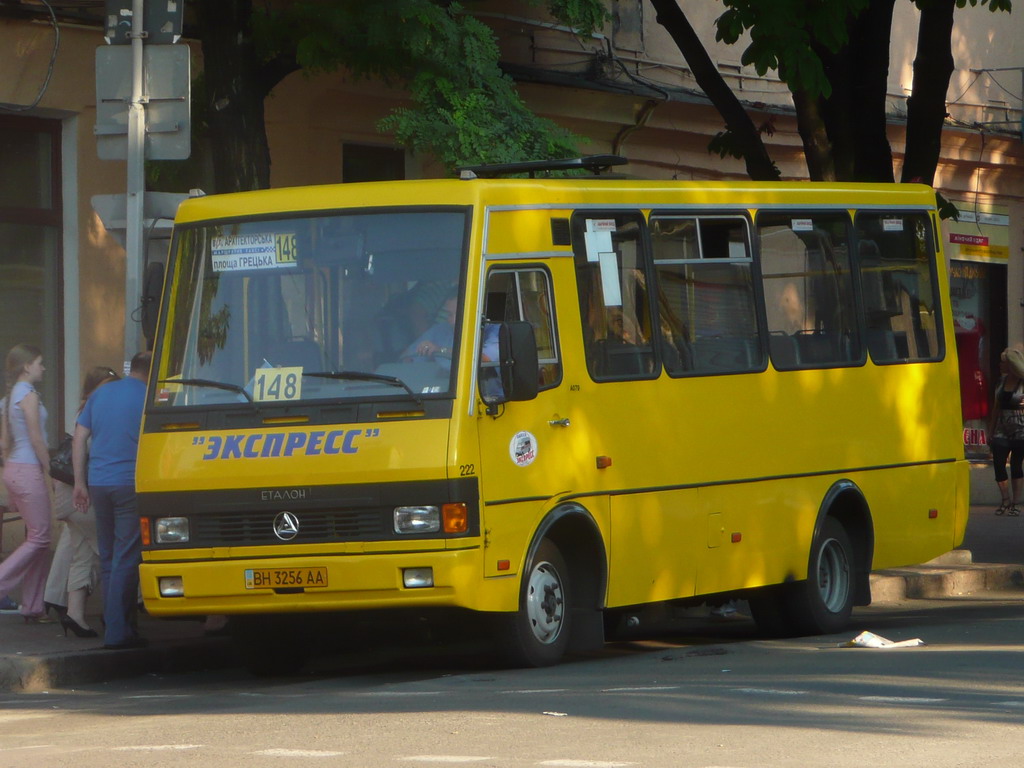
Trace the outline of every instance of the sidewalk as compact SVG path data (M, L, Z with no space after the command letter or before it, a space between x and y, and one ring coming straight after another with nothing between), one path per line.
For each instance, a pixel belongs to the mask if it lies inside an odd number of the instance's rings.
M228 638L204 636L201 622L161 620L142 615L139 622L140 634L150 641L147 648L118 651L101 650L102 640L65 637L59 623L26 625L20 615L0 615L0 691L41 691L152 673L159 674L222 668L237 665ZM963 547L925 565L877 572L871 576L874 603L890 603L907 599L969 594L988 590L1024 587L1024 517L1011 518L994 516L992 506L973 506ZM90 614L91 624L100 626L99 617ZM98 602L94 599L90 607L96 610Z
M62 688L148 674L176 673L228 667L234 663L228 637L204 637L201 621L164 621L144 615L139 617L139 633L150 642L147 648L114 651L102 650L102 638L80 639L69 633L66 638L59 623L25 624L21 615L0 615L0 691L26 692ZM89 614L90 623L97 628L101 626L99 617Z

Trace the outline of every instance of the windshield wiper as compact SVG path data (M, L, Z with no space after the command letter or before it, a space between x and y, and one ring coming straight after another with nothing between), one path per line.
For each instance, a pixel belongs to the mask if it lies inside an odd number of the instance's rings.
M207 379L196 378L194 379L168 379L158 380L158 383L166 383L192 386L216 388L237 393L243 395L250 405L256 405L251 395L242 387L233 383L223 382Z
M422 399L411 389L407 383L397 377L380 374L365 372L343 371L324 371L322 372L303 372L303 376L310 377L344 380L367 381L378 381L403 388L419 406L423 407Z

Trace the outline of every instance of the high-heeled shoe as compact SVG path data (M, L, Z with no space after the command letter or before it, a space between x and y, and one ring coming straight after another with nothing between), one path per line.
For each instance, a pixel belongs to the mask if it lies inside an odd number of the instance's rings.
M60 622L66 638L69 629L73 632L76 637L83 638L93 638L98 637L98 633L94 629L82 627L73 619L69 616L65 614L61 618Z
M64 606L44 601L44 613L48 614L52 611L56 616L58 621L61 617L66 614L67 608Z

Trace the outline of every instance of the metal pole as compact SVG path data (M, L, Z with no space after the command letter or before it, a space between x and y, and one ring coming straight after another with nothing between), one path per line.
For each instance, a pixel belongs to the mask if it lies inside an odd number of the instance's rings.
M144 162L146 119L144 105L143 0L133 0L132 7L131 40L132 62L132 90L128 113L126 224L125 317L124 329L124 359L126 363L141 349L141 325L136 315L141 302L141 279L144 257Z

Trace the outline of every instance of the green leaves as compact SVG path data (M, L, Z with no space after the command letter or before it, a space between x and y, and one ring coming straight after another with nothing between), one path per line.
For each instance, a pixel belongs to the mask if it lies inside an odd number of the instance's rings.
M379 123L382 130L393 131L399 142L419 152L428 152L438 157L450 171L458 166L571 156L576 153L574 137L553 123L538 117L528 110L516 93L512 82L503 76L501 81L492 80L469 88L465 84L446 78L423 74L414 79L411 87L416 109L399 109Z
M868 0L722 0L727 9L717 21L716 39L729 44L735 44L745 32L749 32L751 42L742 53L741 63L754 67L761 77L770 71L777 71L780 78L789 85L791 90L802 90L812 97L828 96L832 91L816 46L835 53L847 42L849 21L867 7Z
M955 204L946 199L943 195L936 191L936 198L937 208L940 219L947 220L959 221L959 211Z
M462 164L548 158L575 154L575 138L551 122L534 116L520 99L512 81L500 71L498 46L492 29L467 12L461 3L438 0L390 0L382 3L347 0L316 2L307 0L279 5L266 11L255 28L266 52L293 50L297 62L307 72L324 72L344 68L356 75L408 84L415 106L398 110L378 125L382 130L393 131L398 141L418 151L433 153L450 169ZM547 0L550 13L583 33L601 27L609 17L601 0Z
M986 4L991 12L997 12L1002 11L1009 12L1013 9L1011 0L956 0L956 6L963 9L968 4L973 7L980 5L985 6ZM930 0L918 0L915 4L923 8L922 3L926 3Z
M716 21L716 40L730 44L737 43L745 32L749 32L751 42L742 53L741 60L744 65L753 66L761 77L770 71L777 71L780 78L793 90L804 90L810 98L827 97L832 93L818 51L838 52L848 41L849 22L869 6L869 0L722 0L726 10ZM987 5L990 11L1011 11L1012 0L955 0L957 7ZM923 9L940 0L912 0L917 7Z
M581 33L590 33L600 30L611 18L603 3L593 0L547 0L548 9L552 16ZM531 0L532 5L538 5L541 0Z

